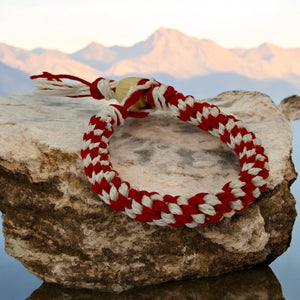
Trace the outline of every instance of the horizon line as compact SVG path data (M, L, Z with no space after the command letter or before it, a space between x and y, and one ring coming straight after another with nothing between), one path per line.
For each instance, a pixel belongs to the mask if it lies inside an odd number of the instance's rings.
M218 42L212 39L205 37L201 38L194 35L188 34L180 30L175 28L163 27L159 27L144 39L137 41L128 45L112 44L114 45L106 45L100 42L101 41L92 40L83 46L79 48L74 50L68 51L57 48L52 48L46 47L39 45L31 47L21 46L23 45L18 45L0 40L0 44L5 44L10 47L19 48L27 51L42 50L58 51L67 54L72 54L84 49L90 45L94 43L108 49L116 47L126 48L130 48L139 43L144 42L152 36L159 31L163 30L167 30L176 31L182 34L191 38L195 38L200 41L207 40L215 43L219 46L225 49L230 50L238 49L247 50L256 49L266 44L278 47L284 49L300 49L300 45L298 46L287 47L282 45L267 41L261 42L253 46L248 47L238 46L229 47L225 46Z

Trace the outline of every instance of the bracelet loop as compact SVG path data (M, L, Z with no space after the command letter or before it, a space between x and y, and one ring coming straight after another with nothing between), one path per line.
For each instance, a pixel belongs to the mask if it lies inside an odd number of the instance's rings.
M85 172L94 190L105 203L112 209L126 214L133 219L153 225L180 227L185 226L192 228L198 225L204 225L221 220L225 217L232 217L235 213L243 210L266 190L267 186L266 180L269 175L268 159L260 142L252 132L248 131L241 121L232 116L222 113L217 106L200 101L191 96L186 96L177 92L174 88L160 83L152 79L131 78L122 80L110 94L116 97L120 104L111 104L106 106L96 115L91 118L88 128L83 137L84 141L81 153L84 165ZM135 189L127 182L122 180L117 172L113 167L109 159L109 147L110 139L114 132L114 127L123 124L127 117L146 117L151 109L169 110L182 121L191 123L219 138L232 149L239 157L241 168L238 178L225 184L222 189L215 192L199 193L191 197L164 195L158 193Z
M83 137L84 142L81 152L85 172L94 190L105 203L112 209L126 214L133 219L153 225L180 227L185 226L192 228L198 225L204 225L221 220L225 217L230 218L237 212L244 210L248 205L256 200L267 187L266 179L269 175L268 159L260 142L253 132L248 131L242 122L233 116L222 113L217 106L196 99L192 96L186 96L176 91L173 87L162 84L153 79L137 78L126 78L118 82L100 77L91 83L75 76L62 74L54 75L44 71L43 74L31 76L32 79L37 79L35 92L44 95L52 95L74 97L93 97L97 99L115 100L114 102L102 108L98 114L91 117L88 128ZM116 170L114 170L109 159L109 147L110 139L114 132L114 127L122 125L128 117L142 118L147 116L152 109L169 110L180 120L193 124L219 138L233 150L239 158L241 169L237 179L226 183L220 190L204 193L198 193L191 197L164 195L158 193L135 189L127 182L122 180ZM61 79L77 80L80 84L65 83Z

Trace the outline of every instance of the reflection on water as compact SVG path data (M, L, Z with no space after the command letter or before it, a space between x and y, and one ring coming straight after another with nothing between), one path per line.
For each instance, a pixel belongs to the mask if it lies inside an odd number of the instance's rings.
M106 293L102 293L93 291L69 289L63 288L45 283L30 296L27 300L58 300L62 299L67 300L104 300L109 299L113 300L160 299L184 300L203 299L215 300L226 299L270 299L275 300L284 299L282 293L280 284L273 272L268 266L244 271L236 272L224 275L218 277L179 281L141 288L135 289L118 294Z
M292 184L291 190L296 200L296 208L298 215L295 222L294 227L292 234L292 240L291 245L286 252L274 261L271 265L272 270L274 271L278 278L282 286L284 296L288 300L296 300L300 299L300 282L299 278L300 270L300 251L299 253L300 245L300 120L292 122L292 127L294 135L293 144L293 159L298 176L297 180Z

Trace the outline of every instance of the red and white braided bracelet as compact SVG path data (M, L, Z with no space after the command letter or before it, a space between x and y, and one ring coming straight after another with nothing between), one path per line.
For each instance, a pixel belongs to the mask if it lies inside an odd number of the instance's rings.
M98 114L91 117L88 128L83 137L84 142L81 152L85 172L94 190L105 203L112 209L123 213L134 219L148 224L164 226L169 225L176 228L186 226L191 228L219 221L226 217L232 217L235 213L243 210L251 203L255 201L267 187L266 180L269 175L268 159L260 142L255 136L253 132L248 131L242 122L233 116L222 113L218 107L196 99L191 96L185 96L177 92L173 87L162 84L152 79L125 78L118 83L112 80L100 78L91 83L70 75L54 75L45 72L41 75L32 76L32 79L37 79L37 93L47 95L56 95L72 97L82 97L91 96L96 99L117 100L101 109ZM122 125L128 116L141 118L147 116L152 109L170 110L176 117L185 122L189 122L219 138L233 150L239 158L241 169L237 179L226 183L219 191L204 193L199 193L191 197L180 196L162 195L156 192L150 192L133 188L130 183L121 179L117 171L113 169L110 159L109 144L114 131L114 127ZM63 78L77 80L82 84L75 84L63 82Z

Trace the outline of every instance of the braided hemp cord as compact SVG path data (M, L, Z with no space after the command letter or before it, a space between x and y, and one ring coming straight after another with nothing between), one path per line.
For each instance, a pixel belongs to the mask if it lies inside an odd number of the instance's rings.
M94 190L105 203L112 209L123 213L136 220L150 224L163 226L167 225L177 228L184 226L192 228L198 226L220 221L225 217L232 217L235 213L243 210L251 203L255 201L267 187L266 179L269 175L268 157L264 154L264 149L254 133L247 130L241 121L232 116L222 113L217 106L200 101L191 96L185 96L178 92L172 87L159 83L153 79L141 79L135 87L131 88L127 95L120 104L111 104L103 108L98 114L91 117L88 128L83 137L84 142L81 154L83 160L85 172ZM109 159L109 149L110 139L114 132L114 127L122 125L128 116L144 117L149 113L143 112L133 112L128 108L138 101L141 95L146 95L148 104L154 109L170 110L176 117L185 122L189 122L219 138L233 150L239 158L241 169L237 179L226 183L218 192L204 193L199 193L189 198L182 196L161 195L156 192L150 192L133 188L128 182L122 180L117 171L113 167ZM97 84L102 80L102 88L109 89L109 80L105 86L104 79L100 79ZM110 98L113 98L114 93L112 89ZM99 91L99 95L105 94Z

